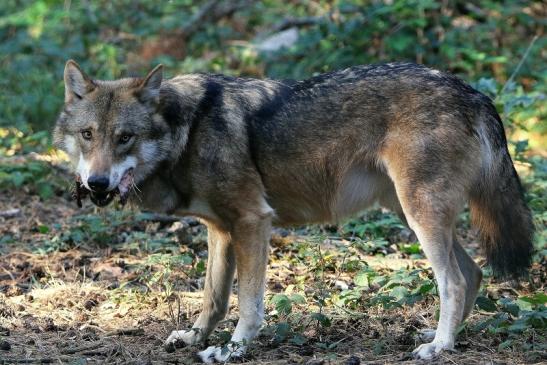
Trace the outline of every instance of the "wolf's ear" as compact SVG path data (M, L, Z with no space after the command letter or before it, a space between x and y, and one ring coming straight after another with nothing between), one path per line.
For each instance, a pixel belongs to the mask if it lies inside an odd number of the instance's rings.
M64 72L65 94L65 102L69 102L75 98L80 99L86 94L93 90L95 86L90 78L83 72L78 64L74 60L70 60L66 63Z
M160 64L153 69L143 80L140 85L136 93L137 97L145 104L157 104L159 101L159 93L161 85L163 78L163 66L164 65Z

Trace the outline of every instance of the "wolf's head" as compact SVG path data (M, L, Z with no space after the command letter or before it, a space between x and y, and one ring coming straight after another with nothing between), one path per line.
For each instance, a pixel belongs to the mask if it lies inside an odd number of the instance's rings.
M146 178L169 153L170 143L169 129L158 112L160 88L162 81L162 65L158 66L144 78L131 78L112 81L91 80L73 60L66 63L64 74L65 90L65 104L54 130L54 140L56 145L67 153L71 160L82 188L88 190L92 201L99 206L104 206L110 203L116 194L120 195L121 202L125 202L133 186Z

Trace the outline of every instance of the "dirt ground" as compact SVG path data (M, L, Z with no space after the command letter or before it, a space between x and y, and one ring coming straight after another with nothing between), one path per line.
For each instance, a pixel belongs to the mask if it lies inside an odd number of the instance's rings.
M79 216L96 212L89 204L80 209L64 193L45 202L23 190L4 194L0 199L0 254L0 364L30 363L117 364L196 364L195 353L206 346L180 348L171 353L163 347L163 341L173 329L188 329L199 313L203 280L203 267L195 263L206 258L205 231L190 219L182 223L162 217L135 220L130 213L107 229L88 226L95 230L92 240L84 228L78 233ZM420 342L416 334L420 329L436 327L435 314L438 304L437 296L430 296L414 305L388 309L380 306L354 311L328 305L321 309L331 322L331 326L303 325L300 334L306 341L276 341L273 334L280 319L272 314L273 306L268 303L266 327L243 361L249 364L362 364L421 363L412 359L410 353ZM272 242L272 257L269 269L267 294L287 292L289 286L303 286L308 297L315 298L321 290L340 291L339 285L351 282L352 278L333 270L324 270L319 278L306 262L296 259L294 241L307 239L302 230L278 231ZM464 330L459 335L455 353L444 353L432 363L445 364L510 364L547 362L546 352L541 350L525 352L497 349L505 339L504 335ZM358 259L366 260L376 269L427 267L425 259L415 261L395 255L367 257L363 253ZM237 317L236 298L234 294L229 315L206 345L224 343L228 331L233 330ZM502 283L489 285L489 293L526 294L529 284L514 290ZM169 255L182 254L195 261L178 266L169 264ZM535 264L535 286L544 284L545 266ZM467 322L473 324L493 314L475 310ZM318 308L305 304L294 307L294 314L306 315ZM140 244L128 245L124 238L139 233ZM473 237L469 234L464 244L473 248ZM522 342L534 341L523 334ZM64 239L70 230L72 239ZM102 215L103 222L110 216Z

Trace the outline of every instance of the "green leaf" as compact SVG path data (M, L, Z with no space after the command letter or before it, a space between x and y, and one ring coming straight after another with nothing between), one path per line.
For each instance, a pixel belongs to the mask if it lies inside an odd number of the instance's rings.
M368 288L370 284L369 281L369 273L367 272L360 272L355 276L354 281L355 285L363 287Z
M509 340L504 341L498 345L498 351L500 351L504 349L508 348L513 345L513 342L515 342L511 339L507 339Z
M533 302L530 301L530 298L525 297L521 297L516 300L516 305L521 309L519 310L529 311L533 310L534 305Z
M281 322L276 325L275 332L275 336L274 340L277 342L281 342L285 340L291 332L291 327L289 323L285 322Z
M520 154L526 151L527 150L529 145L528 140L520 140L515 143L515 152L516 154Z
M304 304L306 303L306 299L303 295L296 293L292 293L290 297L291 302L298 304Z
M514 304L509 304L504 306L503 305L503 310L508 313L516 317L519 315L520 309L518 305Z
M396 298L397 301L400 301L404 299L408 294L408 289L403 286L396 286L391 290L390 295Z
M271 303L274 304L276 309L278 313L285 314L290 314L292 310L292 303L288 296L284 294L275 294L271 299Z
M481 78L475 85L478 90L482 92L490 95L493 96L497 94L498 86L494 78Z
M434 283L430 281L430 282L424 284L419 287L418 292L421 294L425 294L431 292L432 292L435 287Z
M180 262L181 263L184 265L189 265L193 263L194 259L194 257L189 254L184 254L179 256Z
M18 171L16 171L12 174L11 179L11 180L14 186L16 187L20 187L24 183L25 179L24 175Z
M478 296L475 303L478 307L480 309L489 312L495 312L497 311L497 307L495 303L495 302L484 296Z
M508 327L508 330L511 332L515 332L519 333L525 330L529 327L525 320L518 320L516 321Z
M52 185L46 182L40 182L37 187L39 196L44 200L46 200L50 198L54 195L54 193Z
M296 333L298 334L294 334L293 337L288 341L291 343L296 344L294 345L300 346L306 343L307 341L306 337L302 336L303 335Z
M321 313L312 313L311 317L316 320L324 327L330 327L331 325L331 321L328 317Z
M542 305L547 304L547 295L544 293L539 292L534 295L530 297L531 296L520 297L519 300L524 301L530 303L534 305Z

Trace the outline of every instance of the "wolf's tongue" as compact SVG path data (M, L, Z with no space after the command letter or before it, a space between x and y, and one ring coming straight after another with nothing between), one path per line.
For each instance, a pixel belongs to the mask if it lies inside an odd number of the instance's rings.
M133 171L134 170L130 169L129 170L125 172L118 186L118 188L120 196L120 203L125 204L127 200L128 195L133 182Z

